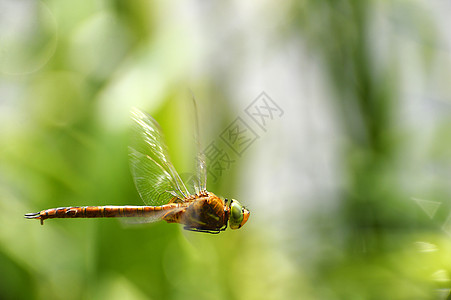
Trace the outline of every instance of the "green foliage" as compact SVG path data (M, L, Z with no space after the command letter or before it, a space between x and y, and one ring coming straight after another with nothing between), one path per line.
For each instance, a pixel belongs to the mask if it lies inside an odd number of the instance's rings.
M449 291L451 262L449 256L449 177L428 178L423 169L431 164L446 173L450 166L449 121L447 114L420 148L409 147L417 134L400 125L402 84L406 72L402 63L404 52L392 31L405 30L419 42L413 52L421 75L431 69L437 52L432 46L439 38L432 18L417 4L404 1L302 1L279 4L261 4L259 12L267 27L248 28L240 23L252 14L252 9L227 3L189 4L178 2L120 1L73 2L55 1L38 2L22 20L13 35L4 27L0 31L0 58L0 299L436 299ZM252 211L245 228L235 231L229 230L216 236L183 231L179 225L162 223L127 227L116 220L48 220L43 227L36 222L23 219L23 214L53 207L92 205L142 205L130 174L128 160L130 108L136 106L152 115L162 126L175 167L182 173L191 170L195 150L191 114L182 103L190 98L187 86L200 94L200 123L204 146L238 116L227 99L257 85L253 80L243 81L246 65L255 68L252 79L269 74L270 52L278 47L249 43L271 33L280 44L297 45L293 61L275 70L296 74L304 48L297 43L302 41L324 76L319 89L329 91L327 104L338 118L331 125L342 129L342 140L337 150L340 164L336 208L316 209L307 219L301 219L296 203L318 200L324 182L309 199L301 199L297 189L310 179L294 172L285 177L266 167L274 190L265 204L270 213L264 214L262 199L237 199ZM246 153L218 182L209 181L208 190L232 198L243 190L251 190L239 180L254 178L258 190L265 190L257 171L248 168L251 155ZM302 154L283 158L282 141L254 146L273 150L274 157L264 157L265 161L286 161L302 169ZM297 96L285 94L286 115L295 115ZM294 148L302 128L286 125L285 130ZM377 35L380 18L391 24L383 37ZM257 64L251 65L252 45L262 51ZM198 31L207 36L211 30L215 39L200 38L191 34ZM288 176L292 190L283 190L280 183ZM415 195L431 197L427 201L411 200ZM228 32L217 26L200 26L206 23L230 27ZM294 78L292 84L296 86L303 78Z

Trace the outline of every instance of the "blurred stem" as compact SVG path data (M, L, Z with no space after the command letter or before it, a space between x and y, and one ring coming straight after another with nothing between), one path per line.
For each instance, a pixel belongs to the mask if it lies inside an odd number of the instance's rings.
M394 178L393 159L400 148L393 137L396 133L393 116L398 104L397 98L399 82L395 53L388 51L386 61L375 61L373 47L380 37L374 35L379 31L370 31L372 19L377 12L376 4L386 5L380 1L338 0L327 1L298 1L296 12L297 29L301 30L308 45L323 63L331 81L331 85L337 96L333 103L338 109L348 141L345 158L348 183L343 198L344 220L350 239L348 246L352 248L352 252L367 253L376 253L382 251L387 245L383 243L389 228L403 218L402 207L406 203L399 200L400 191L395 182L388 179ZM390 212L394 206L400 213ZM391 202L399 202L395 207Z

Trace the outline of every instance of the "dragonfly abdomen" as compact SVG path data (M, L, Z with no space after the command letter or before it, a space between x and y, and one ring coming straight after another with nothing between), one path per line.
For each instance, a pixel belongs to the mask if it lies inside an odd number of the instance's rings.
M35 213L26 214L25 217L29 219L39 219L43 226L43 220L55 218L108 218L131 217L149 217L155 215L155 213L172 209L178 207L180 204L168 204L160 206L94 206L72 207L64 207L48 209Z

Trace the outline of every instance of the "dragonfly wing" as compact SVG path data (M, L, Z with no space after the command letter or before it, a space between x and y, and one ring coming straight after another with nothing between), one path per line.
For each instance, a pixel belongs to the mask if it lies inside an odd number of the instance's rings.
M197 189L201 191L206 191L207 171L207 170L204 153L199 150L199 152L197 160L197 169L198 185Z
M176 213L185 209L187 208L179 207L178 207L170 209L157 211L153 211L152 215L144 217L136 217L122 218L120 219L121 223L128 225L138 224L151 223L161 221L163 217L164 216L169 213Z
M200 191L206 191L207 170L206 165L205 159L205 155L202 150L200 139L199 120L198 111L196 101L193 94L192 98L193 102L195 119L195 138L197 146L197 153L198 151L197 160L197 172L194 185L196 193L199 194Z
M141 197L146 204L156 206L164 204L173 201L182 201L189 196L189 193L172 164L169 158L166 144L160 128L157 122L149 115L137 109L132 109L132 118L134 122L132 141L129 148L130 152L130 160L131 170L135 183L137 189Z

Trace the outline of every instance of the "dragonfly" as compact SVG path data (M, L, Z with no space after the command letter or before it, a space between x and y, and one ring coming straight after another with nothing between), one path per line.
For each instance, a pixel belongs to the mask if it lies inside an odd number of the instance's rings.
M45 219L62 218L133 218L142 222L154 222L163 220L169 223L178 223L184 225L185 230L208 233L217 234L225 230L228 226L232 229L240 229L247 221L251 212L235 199L223 199L206 190L207 172L205 156L200 149L198 124L196 123L196 139L198 144L197 167L196 174L191 182L194 189L191 194L186 187L188 183L183 181L171 162L168 151L160 125L148 114L134 107L131 112L133 122L131 147L129 147L130 167L136 188L146 206L140 206L125 205L121 206L77 206L53 208L34 213L25 214L26 219L39 219L42 226ZM198 118L196 109L196 122Z

